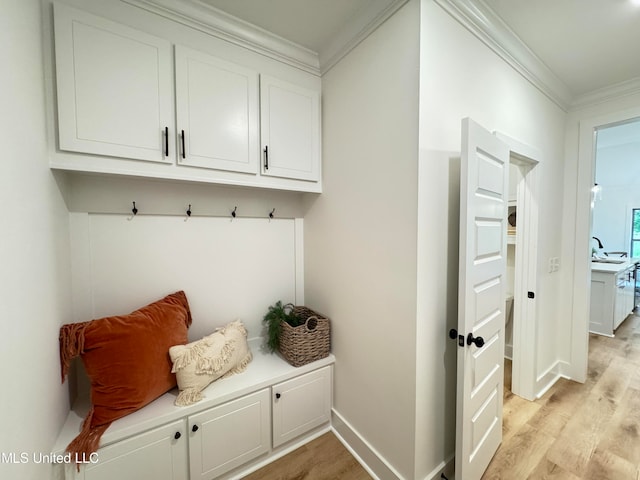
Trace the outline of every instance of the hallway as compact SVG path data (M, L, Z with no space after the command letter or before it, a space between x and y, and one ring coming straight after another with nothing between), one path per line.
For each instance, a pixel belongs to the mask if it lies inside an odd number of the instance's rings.
M640 480L640 316L631 315L621 325L613 338L590 334L588 379L583 385L562 378L540 399L530 402L514 395L505 386L504 409L503 442L484 475L482 480L497 479L543 479ZM505 385L511 380L506 375Z

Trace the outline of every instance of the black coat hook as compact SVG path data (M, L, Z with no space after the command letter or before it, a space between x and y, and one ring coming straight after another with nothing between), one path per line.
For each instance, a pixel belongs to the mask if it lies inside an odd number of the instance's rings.
M191 205L190 203L186 212L187 216L190 217L192 213L191 209Z
M236 217L237 206L235 206L233 212L232 210L231 215L233 218L237 218Z
M274 207L271 212L270 212L268 216L269 216L269 219L273 219L274 217L274 213L276 209Z
M136 207L136 203L135 201L131 202L133 203L133 207L131 211L132 211L133 215L136 215L138 213L138 209Z

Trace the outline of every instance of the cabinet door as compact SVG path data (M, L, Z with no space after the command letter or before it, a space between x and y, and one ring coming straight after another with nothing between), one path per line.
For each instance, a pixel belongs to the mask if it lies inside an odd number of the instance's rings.
M82 468L80 478L87 480L138 480L143 479L166 480L184 480L188 479L187 456L187 444L188 440L184 421L181 420L99 449L95 457L98 463L87 463L86 468Z
M326 367L271 387L272 388L273 436L273 445L276 447L316 427L328 422L330 418L332 391L331 367Z
M262 168L263 175L313 181L319 181L320 177L320 93L261 74L260 85L261 116Z
M210 55L177 45L175 49L176 63L176 103L178 146L178 163L184 165L257 174L259 160L258 117L258 72L230 63L225 62Z
M166 155L168 136L174 132L171 51L169 42L108 20L61 4L55 4L55 50L58 105L59 148L63 150L151 161L171 162Z
M269 390L266 389L189 417L188 421L190 440L189 449L191 480L203 479L212 479L241 465L269 451L270 447L269 436L270 426L269 403Z

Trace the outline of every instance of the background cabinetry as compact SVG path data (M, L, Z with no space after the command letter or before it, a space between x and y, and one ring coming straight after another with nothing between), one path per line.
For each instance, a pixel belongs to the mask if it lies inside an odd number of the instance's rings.
M237 46L238 61L224 48L227 59L218 58L209 38L202 40L202 50L183 46L181 40L194 45L194 32L183 26L167 29L172 33L166 39L66 5L54 4L55 65L57 94L58 148L52 155L51 166L56 169L115 174L316 192L321 191L320 119L320 79L307 74L268 64L266 70L282 73L284 80L260 71L265 68L264 59L252 65ZM149 13L148 24L160 21Z
M592 268L590 312L590 323L589 328L591 332L605 335L613 336L614 331L634 309L634 287L633 272L636 266L627 264L618 265L605 263L606 267L601 265Z

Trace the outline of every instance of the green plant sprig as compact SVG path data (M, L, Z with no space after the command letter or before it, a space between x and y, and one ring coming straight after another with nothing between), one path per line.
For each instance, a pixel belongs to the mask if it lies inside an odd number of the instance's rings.
M304 324L303 319L293 313L293 307L289 304L283 305L281 301L277 301L276 304L269 307L267 312L263 319L263 323L267 326L267 345L270 351L274 352L279 348L281 331L282 331L282 322L285 321L290 325L294 327Z

